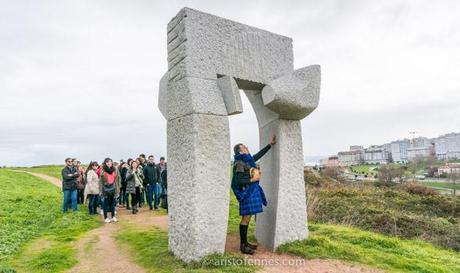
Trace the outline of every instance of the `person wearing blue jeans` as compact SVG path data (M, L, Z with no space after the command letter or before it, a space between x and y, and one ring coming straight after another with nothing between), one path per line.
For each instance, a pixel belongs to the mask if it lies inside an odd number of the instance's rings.
M72 207L72 211L77 211L77 179L80 175L77 169L73 166L71 158L66 158L65 162L66 166L61 170L62 180L63 199L63 213L67 212L68 204L71 200Z
M63 211L64 213L67 212L68 208L68 204L70 200L71 203L72 211L77 211L77 191L76 189L74 190L65 190L63 191L64 195L63 207Z
M160 168L155 164L153 155L149 155L147 165L143 168L144 180L147 196L147 201L151 211L154 207L155 210L158 209L159 201L161 192L160 179ZM153 200L153 206L151 205Z
M153 184L154 203L154 208L157 209L158 209L160 201L160 199L162 191L161 186L159 182L157 182Z

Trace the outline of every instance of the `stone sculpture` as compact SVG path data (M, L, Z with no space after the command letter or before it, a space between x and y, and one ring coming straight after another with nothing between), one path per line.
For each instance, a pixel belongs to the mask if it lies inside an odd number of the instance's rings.
M229 171L231 155L228 116L243 112L239 89L244 90L257 116L261 145L268 143L272 135L277 135L277 145L260 161L263 172L261 183L267 196L268 204L263 213L257 215L256 236L259 243L273 250L283 243L306 238L308 234L303 169L303 150L300 120L310 114L318 105L320 89L320 66L314 65L294 70L293 61L292 39L263 30L188 8L183 8L169 23L167 29L168 70L160 81L159 102L160 111L167 121L169 228L169 248L178 257L187 262L197 260L211 253L223 253L226 242L230 187Z

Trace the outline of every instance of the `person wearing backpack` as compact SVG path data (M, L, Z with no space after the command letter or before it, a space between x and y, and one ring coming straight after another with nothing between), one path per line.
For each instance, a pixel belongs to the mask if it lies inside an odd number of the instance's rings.
M140 195L143 188L143 175L142 171L139 170L137 161L133 160L130 163L130 168L127 173L126 180L126 194L132 195L131 196L131 205L133 215L138 213L137 205L138 205Z
M247 233L249 224L252 216L263 211L263 206L267 206L267 201L263 190L259 184L260 176L260 172L256 165L256 162L265 155L276 142L276 136L273 136L271 142L256 154L254 156L249 153L249 149L243 144L238 144L234 146L234 157L233 174L231 187L239 203L239 213L242 218L239 226L240 238L240 251L245 254L254 254L257 247L257 245L250 244L247 239Z
M102 164L102 168L100 174L100 182L99 184L100 192L103 198L103 209L104 221L105 223L116 222L118 221L115 215L115 210L116 200L119 194L120 190L120 175L117 168L113 164L112 159L106 158ZM108 218L108 214L109 210L111 214L111 219Z

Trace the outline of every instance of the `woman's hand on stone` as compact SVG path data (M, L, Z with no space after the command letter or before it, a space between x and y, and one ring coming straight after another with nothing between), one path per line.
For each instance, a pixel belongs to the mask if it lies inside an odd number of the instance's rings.
M270 143L272 146L276 144L277 140L276 142L276 135L273 135L272 139Z

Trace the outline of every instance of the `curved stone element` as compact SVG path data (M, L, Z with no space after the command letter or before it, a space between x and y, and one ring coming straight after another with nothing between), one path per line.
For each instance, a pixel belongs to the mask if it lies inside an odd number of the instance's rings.
M312 65L296 70L292 73L285 75L274 80L264 87L262 91L263 104L273 111L279 114L281 119L296 120L300 120L304 118L314 111L318 105L319 101L321 77L320 65Z
M227 111L228 115L232 115L242 113L243 109L240 94L237 83L233 77L228 76L224 76L217 79L217 84L222 93L222 94Z

